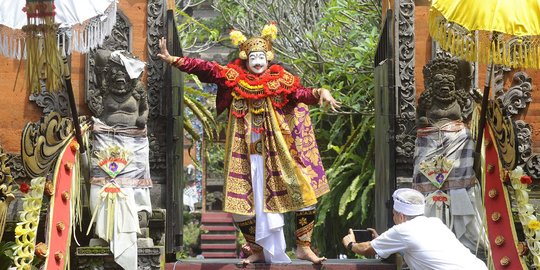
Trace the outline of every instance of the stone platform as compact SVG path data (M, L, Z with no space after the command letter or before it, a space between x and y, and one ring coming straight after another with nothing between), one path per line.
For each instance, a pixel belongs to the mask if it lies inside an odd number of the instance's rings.
M245 269L268 270L396 270L397 268L394 263L389 263L374 259L362 259L364 260L354 259L341 260L335 259L329 259L321 265L314 265L308 262L301 260L294 260L289 264L273 264L257 263L244 266L238 263L240 259L214 259L192 260L182 260L175 263L167 263L166 270L232 270Z
M76 263L76 269L83 270L122 270L124 269L114 262L114 259L108 247L78 247L76 250L74 259ZM156 247L142 248L138 248L138 269L151 270L160 270L165 258L161 255L164 254L164 246L154 246Z

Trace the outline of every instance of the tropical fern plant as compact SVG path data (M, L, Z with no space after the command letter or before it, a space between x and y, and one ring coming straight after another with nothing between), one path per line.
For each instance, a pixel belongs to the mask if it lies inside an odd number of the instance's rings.
M196 76L192 75L187 75L185 81L188 85L184 87L184 95L183 97L185 106L190 110L195 119L201 123L204 136L209 140L213 140L218 129L218 126L211 111L212 107L212 102L215 98L215 95L204 91L203 86ZM184 126L185 130L193 140L201 140L201 135L200 131L194 128L193 121L194 119L190 117L190 114L184 114ZM196 87L190 86L193 82Z
M186 111L183 115L184 130L187 135L186 137L192 141L192 147L204 139L207 144L212 144L221 130L225 127L218 124L212 111L215 107L215 94L205 90L204 86L195 75L184 75L184 94L183 99ZM204 52L218 44L223 40L220 36L220 30L215 28L216 25L222 25L222 23L216 22L219 18L197 19L192 16L192 10L205 3L205 1L177 1L176 13L178 18L177 32L179 33L179 38L184 54ZM192 151L189 151L191 159L196 166L201 170L200 158L191 156ZM207 147L203 149L203 156L208 157Z

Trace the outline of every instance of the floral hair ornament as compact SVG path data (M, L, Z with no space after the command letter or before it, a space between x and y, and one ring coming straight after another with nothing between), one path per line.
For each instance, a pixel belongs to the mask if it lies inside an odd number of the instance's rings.
M247 40L244 34L237 30L232 30L229 34L231 40L234 45L239 46L240 51L239 54L239 59L246 60L248 56L251 52L265 52L268 61L272 61L274 58L274 54L272 48L272 42L277 36L277 25L273 22L264 26L261 32L261 36L257 37L252 37Z

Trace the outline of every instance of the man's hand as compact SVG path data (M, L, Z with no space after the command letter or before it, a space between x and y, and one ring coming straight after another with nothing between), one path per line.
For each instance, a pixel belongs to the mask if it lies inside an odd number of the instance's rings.
M343 245L347 248L348 244L352 242L352 243L356 243L356 240L352 229L349 229L349 234L343 237L342 241Z
M173 62L174 58L169 54L166 43L167 43L167 41L166 39L162 37L159 41L160 53L157 54L157 56L168 64L170 64Z
M349 243L353 243L352 250L352 252L366 256L374 256L377 254L376 253L372 246L370 241L360 243L356 243L356 241L353 230L349 228L349 234L344 237L343 236L342 242L345 247L348 248ZM373 229L369 228L367 229L372 232L373 238L378 237L378 233Z
M371 228L368 228L366 229L372 233L372 239L374 239L378 237L379 235L375 229Z
M333 98L329 90L324 88L320 88L319 91L320 96L319 99L319 105L321 106L329 104L332 111L337 112L341 105L341 102L338 101Z

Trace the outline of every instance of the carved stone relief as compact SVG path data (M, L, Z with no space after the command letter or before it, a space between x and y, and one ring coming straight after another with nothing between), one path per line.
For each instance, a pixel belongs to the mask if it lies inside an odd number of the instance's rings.
M47 114L51 112L57 112L60 116L65 117L70 116L69 108L68 97L67 93L65 89L52 93L47 91L43 82L41 93L37 94L35 93L29 96L29 100L35 102L37 106L43 108L43 114Z
M527 161L524 168L525 172L534 179L536 180L540 179L540 155L536 154L535 154L528 160Z
M8 201L8 204L15 197L12 193L12 187L14 183L13 178L11 171L7 163L8 155L4 151L2 147L0 147L0 202ZM2 224L0 224L0 239L1 241L4 228ZM0 214L0 219L5 218L5 212Z
M518 165L523 165L531 157L532 153L532 140L531 138L532 134L532 130L529 124L522 120L518 120L514 122L516 130L517 140L518 140L517 145L518 153L517 160Z
M436 123L442 124L444 121L453 120L458 120L466 122L471 116L474 102L470 94L471 90L471 67L468 63L457 58L436 57L432 59L423 67L424 89L418 100L417 113L417 128L430 126ZM440 85L450 84L452 88L441 88ZM437 110L441 110L434 114Z
M67 118L61 117L57 112L51 112L41 118L40 122L32 123L28 123L24 128L22 132L21 145L22 163L27 176L34 178L37 177L47 175L55 163L57 158L62 153L60 151L74 134L74 127L71 118ZM78 118L82 126L87 126L89 121L84 115Z
M396 15L396 19L398 34L395 38L396 50L396 84L398 96L397 99L398 104L397 109L397 113L398 123L396 133L396 159L398 170L406 170L408 175L412 175L412 169L415 135L416 131L415 124L415 117L416 113L415 104L415 98L416 94L414 73L415 67L415 46L414 23L414 17L415 5L413 0L396 1L396 6L400 6Z
M103 111L102 94L97 83L95 60L96 60L96 51L94 50L88 53L86 58L87 62L85 71L86 73L86 91L85 95L87 104L89 108L95 116L100 116ZM106 38L100 48L112 51L117 50L124 50L131 51L131 24L126 16L118 9L116 19L116 23L111 33L111 35Z
M62 118L57 112L52 112L43 117L40 122L27 124L23 130L22 137L21 150L24 168L30 177L36 177L46 175L55 162L60 152L59 150L65 145L74 132L73 124L71 118Z
M467 93L472 93L473 89L476 88L478 72L477 71L477 63L470 63L464 60L459 60L458 65L459 69L458 78L461 78L456 81L456 88L464 89ZM431 44L432 53L431 56L432 59L437 58L450 58L454 57L451 53L443 50L437 42L433 40ZM464 121L469 120L472 115L475 103L471 96L466 103L462 108L462 114Z
M102 270L123 269L119 265L115 263L108 247L83 247L81 248L77 248L76 253L78 262L77 269L92 270ZM157 247L151 248L138 248L137 269L152 270L156 270L160 269L160 264L161 248Z
M504 77L511 69L500 66L494 66L494 94L502 106L504 112L509 116L513 118L520 115L525 111L532 100L531 96L532 80L526 72L520 71L514 73L511 85L508 89L504 90ZM514 120L513 123L517 140L517 160L516 162L518 166L523 166L526 173L535 179L540 179L540 153L532 153L532 129L529 124L522 120Z
M491 126L492 133L499 157L499 159L503 167L509 171L514 169L517 165L517 147L517 136L514 122L508 114L499 99L494 101L489 101L487 108L487 112L486 117Z
M21 180L28 179L28 176L24 168L22 161L21 155L19 154L8 153L8 159L6 163L9 168L10 166L11 172L11 174L15 180Z
M164 118L161 114L161 90L163 87L163 72L164 66L162 61L156 56L159 51L159 40L162 36L162 32L164 25L164 2L160 0L149 0L147 6L147 51L148 55L147 70L148 71L147 82L149 110L149 117L148 126L149 132L148 136L150 141L150 164L153 175L153 179L158 179L164 177L166 165L165 146L166 139L165 134Z
M495 90L495 94L502 102L503 107L505 108L506 112L513 116L521 113L528 105L532 100L531 95L532 79L526 73L522 71L517 71L513 76L513 80L512 85L505 93L502 89L499 82Z
M449 52L443 50L435 40L433 40L431 46L432 49L431 58L450 58L454 56Z

